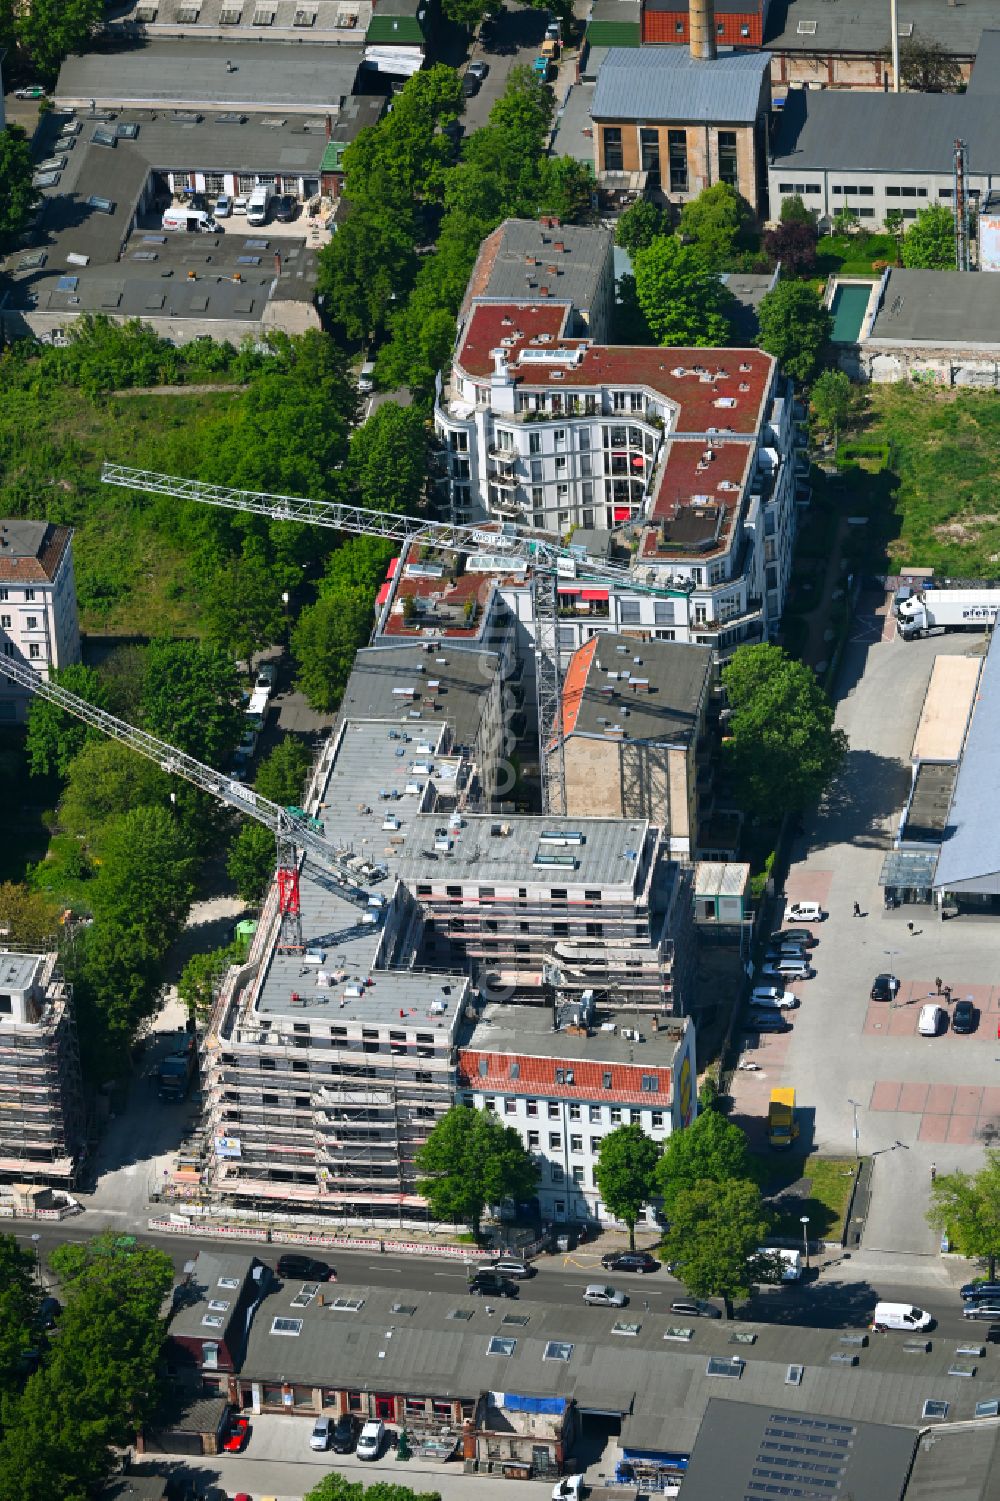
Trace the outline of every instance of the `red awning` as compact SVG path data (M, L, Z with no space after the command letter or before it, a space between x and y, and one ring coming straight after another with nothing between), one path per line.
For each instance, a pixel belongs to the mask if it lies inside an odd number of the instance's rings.
M582 592L580 586L566 586L560 585L557 590L558 594L576 595Z
M376 597L375 605L378 609L385 603L389 596L390 592L390 582L386 580L381 587Z
M610 593L606 590L588 590L586 589L582 591L582 598L586 601L607 601Z
M613 517L615 522L625 521L630 519L632 513L630 506L615 506L613 512Z
M644 458L640 455L634 455L631 461L633 467L639 469L644 468Z
M400 559L397 555L391 559L387 571L386 578L390 580L395 577L399 565Z

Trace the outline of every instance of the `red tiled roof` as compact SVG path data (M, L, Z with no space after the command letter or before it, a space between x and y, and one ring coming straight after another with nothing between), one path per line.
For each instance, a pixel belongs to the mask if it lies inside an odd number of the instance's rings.
M668 523L686 507L709 500L723 511L718 546L706 549L706 554L726 547L733 517L742 502L748 468L755 453L751 444L715 440L711 442L674 440L670 445L649 514L649 520L655 524ZM658 530L651 526L644 535L641 548L641 557L653 557L686 550L661 547ZM712 454L711 461L705 461L708 451Z
M552 340L539 348L584 352L578 363L562 365L558 387L584 388L643 385L667 398L679 408L675 429L679 433L705 433L711 428L751 435L758 430L775 363L773 357L757 349L686 349L598 345L562 336L569 309L566 304L539 302L528 304L477 304L467 322L455 363L471 378L490 377L494 367L491 351L502 346L504 337L515 341L505 348L510 369L521 390L553 390L549 372L518 364L519 353L537 334L550 333ZM721 401L734 401L732 406L715 405Z
M598 642L595 636L573 653L565 674L561 696L563 736L569 736L575 728L577 716Z
M462 307L463 312L469 307L474 299L484 293L488 285L505 233L505 224L500 224L482 243L464 295Z
M670 1108L673 1091L672 1069L668 1066L619 1064L574 1059L546 1058L508 1053L494 1053L460 1048L458 1058L459 1080L463 1087L521 1096L534 1092L548 1097L612 1103L636 1103ZM556 1082L556 1068L573 1071L575 1081L571 1084ZM660 1087L657 1091L642 1090L642 1079L656 1074ZM519 1064L518 1078L511 1078L511 1063ZM604 1088L605 1074L611 1074L611 1088ZM485 1060L486 1073L480 1071L480 1060Z
M0 550L0 582L30 584L34 582L53 581L71 537L71 528L51 524L47 529L37 554L33 556L13 556Z

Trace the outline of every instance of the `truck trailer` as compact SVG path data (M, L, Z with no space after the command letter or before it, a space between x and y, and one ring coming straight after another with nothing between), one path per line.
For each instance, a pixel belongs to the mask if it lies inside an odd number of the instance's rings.
M1000 589L945 589L921 590L904 599L897 599L896 610L900 633L904 640L913 640L929 634L955 630L981 630L994 625L1000 605Z
M768 1131L769 1143L773 1149L789 1149L799 1133L795 1113L795 1088L778 1088L772 1090L768 1112Z
M159 1064L158 1073L158 1092L160 1099L167 1101L181 1101L185 1099L195 1074L197 1065L197 1054L194 1036L189 1036L182 1048L164 1058Z

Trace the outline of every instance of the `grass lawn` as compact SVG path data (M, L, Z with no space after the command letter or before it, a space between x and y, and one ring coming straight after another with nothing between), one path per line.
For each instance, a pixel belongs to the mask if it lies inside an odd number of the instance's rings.
M870 273L876 260L895 264L897 249L896 241L890 234L872 235L860 233L852 236L837 235L821 236L817 249L817 269L825 276L838 273L853 275Z
M809 1215L809 1239L838 1240L842 1236L854 1178L855 1162L853 1158L829 1158L813 1155L806 1157L773 1153L765 1157L751 1158L756 1178L763 1192L771 1199L779 1196L773 1233L783 1238L802 1238L801 1215Z
M992 392L938 390L927 386L898 384L871 387L869 399L870 418L864 436L866 440L887 443L892 457L893 511L887 548L889 564L933 567L942 574L959 577L991 577L1000 573L1000 505L996 483L997 458L1000 447L1000 403Z

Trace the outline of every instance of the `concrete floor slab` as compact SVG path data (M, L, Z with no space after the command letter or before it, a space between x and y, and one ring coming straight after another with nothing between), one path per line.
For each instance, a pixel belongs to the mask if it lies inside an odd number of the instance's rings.
M948 1140L948 1134L952 1117L945 1115L928 1114L924 1113L921 1118L919 1130L919 1140L925 1142L943 1142Z
M931 1086L923 1108L929 1113L938 1114L951 1114L955 1095L955 1086L943 1084L936 1084Z
M900 1091L897 1107L900 1111L913 1112L923 1112L930 1089L929 1084L911 1083L904 1083Z

